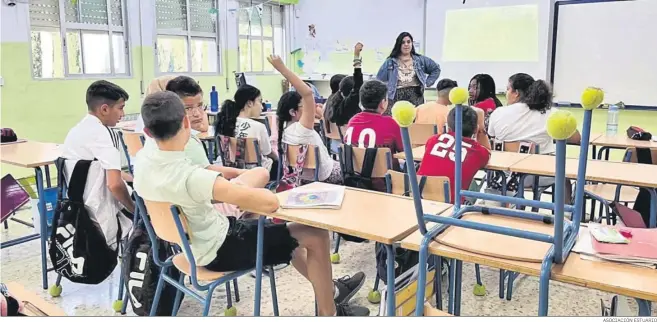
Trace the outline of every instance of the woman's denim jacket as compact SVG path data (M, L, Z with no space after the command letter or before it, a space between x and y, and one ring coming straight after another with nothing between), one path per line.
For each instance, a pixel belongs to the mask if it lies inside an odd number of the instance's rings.
M432 86L439 77L441 70L439 65L430 58L422 55L413 55L413 61L415 72L422 86L422 89ZM392 58L388 58L382 65L379 70L376 77L379 80L387 84L388 92L388 99L394 99L396 93L398 77L398 64L396 59Z

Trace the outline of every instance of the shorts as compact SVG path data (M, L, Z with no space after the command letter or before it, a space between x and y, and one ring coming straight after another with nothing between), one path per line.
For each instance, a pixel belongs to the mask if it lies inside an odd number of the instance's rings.
M229 223L229 227L227 235L223 243L217 252L217 256L205 268L212 271L223 272L249 270L255 268L256 262L258 219L246 220L239 220L233 217L228 217ZM287 263L289 264L292 258L293 251L299 247L298 241L290 235L290 232L286 224L275 224L271 222L266 222L264 228L263 257L263 266L270 266Z

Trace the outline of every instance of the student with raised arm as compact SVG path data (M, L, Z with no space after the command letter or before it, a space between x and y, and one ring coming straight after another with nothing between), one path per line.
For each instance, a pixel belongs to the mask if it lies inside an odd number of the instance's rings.
M478 116L476 111L472 108L467 106L462 106L462 185L461 189L468 189L476 173L485 167L491 156L489 139L478 123ZM434 135L428 139L425 148L425 154L417 175L434 176L444 176L449 178L451 186L451 202L455 203L454 197L455 193L454 179L455 163L455 123L456 109L452 109L448 115L448 125L450 130L446 133Z
M139 170L135 174L135 189L145 200L171 203L180 206L187 221L191 243L191 248L196 260L194 264L213 271L224 272L254 269L256 260L255 253L257 238L257 220L245 220L227 217L212 206L213 201L228 203L263 213L272 213L279 208L278 198L269 190L234 184L223 178L219 172L211 171L195 165L185 156L184 149L190 137L190 122L180 98L172 92L162 92L151 95L144 100L142 111L146 134L155 139L158 148L140 151L136 162ZM264 265L269 266L291 262L300 273L311 282L316 295L308 301L316 300L319 314L323 316L338 316L369 315L369 309L358 307L351 307L334 297L336 293L349 295L349 289L342 289L333 281L329 253L330 243L327 231L294 223L276 224L270 222L265 224L264 239Z
M314 116L315 102L312 90L295 74L287 68L279 57L273 55L267 58L272 66L285 77L296 90L288 92L282 95L279 101L277 109L278 129L278 151L279 155L284 155L283 144L300 145L313 145L319 148L320 167L318 176L320 181L337 184L342 184L342 177L339 162L332 159L321 137L314 129Z
M362 63L362 59L360 56L364 45L360 42L355 45L353 65L354 69L353 76L353 85L347 96L337 106L333 112L333 117L332 121L339 126L342 126L349 123L352 117L361 112L359 93L364 81L361 67ZM349 85L346 82L345 86Z

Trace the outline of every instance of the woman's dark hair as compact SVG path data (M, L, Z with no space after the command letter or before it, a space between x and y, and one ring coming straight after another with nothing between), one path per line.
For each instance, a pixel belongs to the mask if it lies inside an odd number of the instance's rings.
M552 105L553 94L549 85L544 80L536 80L530 75L523 73L513 74L509 79L509 84L511 88L519 93L519 101L527 104L530 109L539 111L543 113L550 109Z
M326 122L329 122L331 118L332 118L336 100L342 101L342 98L339 92L340 88L340 84L342 80L347 76L343 74L337 74L331 77L330 82L331 93L327 100L325 104L324 115L323 115Z
M503 105L496 96L495 89L496 91L496 87L494 79L488 74L478 74L473 76L469 83L471 83L473 79L477 82L478 90L478 96L471 99L470 106L483 101L489 98L493 99L497 108L503 106Z
M292 120L292 115L291 117L290 110L298 111L302 98L298 92L294 91L290 91L283 94L279 100L276 113L277 117L278 133L278 150L279 156L283 155L283 145L282 141L285 123Z
M417 55L414 48L413 39L412 35L408 32L403 32L399 34L399 35L396 39L395 44L389 56L389 58L394 58L398 57L401 53L401 50L402 42L405 37L409 37L411 40L411 54L413 55Z
M334 94L338 92L339 91L340 83L346 76L347 75L341 74L336 74L331 77L330 82L331 94Z
M249 101L255 101L261 94L260 90L253 86L247 84L238 88L234 95L234 100L227 99L222 103L220 112L218 113L215 125L215 135L222 135L232 137L235 135L235 129L237 118L240 113Z

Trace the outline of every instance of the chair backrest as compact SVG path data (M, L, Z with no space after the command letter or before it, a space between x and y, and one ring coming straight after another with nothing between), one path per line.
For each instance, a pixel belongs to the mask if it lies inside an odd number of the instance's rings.
M228 164L225 162L234 163L242 161L247 164L252 164L261 165L262 156L261 156L258 139L252 138L240 138L228 137L221 135L217 135L216 141L219 152L225 165ZM240 141L244 142L244 155L238 155L237 150L238 142ZM223 142L228 142L228 154L225 156Z
M144 203L151 223L157 236L161 239L178 245L182 245L183 241L176 225L174 217L171 210L171 203L165 202L159 202L149 201L144 199ZM188 237L186 220L184 216L179 216L184 230Z
M338 127L337 124L322 119L320 124L323 124L323 128L324 134L325 137L333 140L337 140L342 142L343 138L344 127ZM325 125L328 124L328 127Z
M450 203L450 181L448 177L440 176L422 176L418 175L418 182L421 194L422 194L421 198L423 199L446 203ZM389 193L405 196L412 196L410 184L407 173L389 170L386 175L386 183Z
M637 148L629 148L626 150L626 154L629 153L630 155L629 162L636 163L638 163L638 153ZM652 163L652 164L657 165L657 148L650 148L650 155Z
M408 128L411 141L411 145L414 147L418 146L425 145L428 139L432 136L438 133L437 125L431 124L424 124L414 123Z
M320 165L320 156L319 147L312 145L306 145L307 150L301 171L301 178L308 180L319 181L318 177ZM285 157L287 164L285 164L293 169L295 169L297 165L297 161L300 156L302 148L302 145L287 145L287 149Z
M123 140L125 145L126 145L127 151L130 156L134 156L143 148L142 137L142 133L129 132L121 131Z
M497 151L513 152L518 153L523 153L532 154L539 153L538 147L535 143L528 141L503 141L495 139L491 139L490 142L492 150Z
M389 148L377 148L375 163L372 171L371 178L384 178L388 170L392 169L392 156L391 152ZM362 169L364 160L365 160L366 148L352 147L353 151L353 160L350 161L353 162L353 167L354 171L360 173ZM349 160L345 160L344 162L349 162Z

